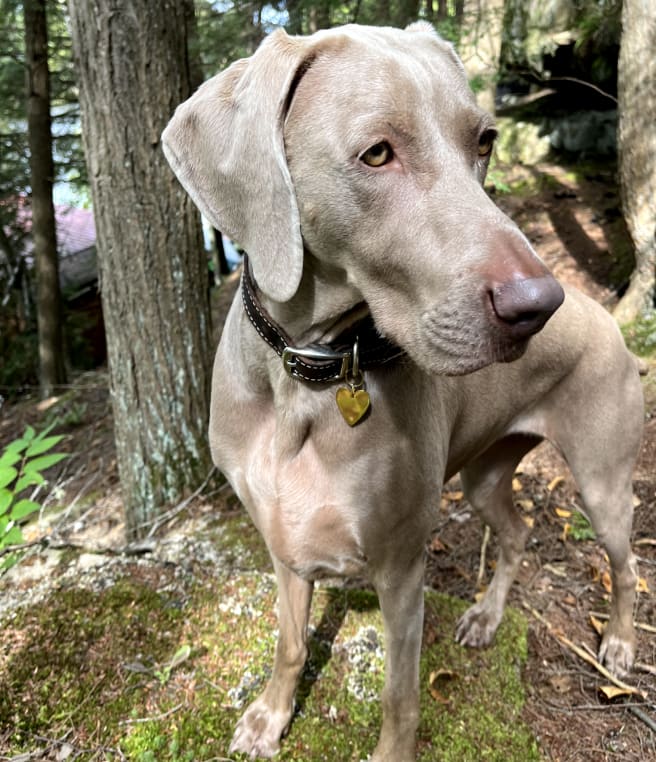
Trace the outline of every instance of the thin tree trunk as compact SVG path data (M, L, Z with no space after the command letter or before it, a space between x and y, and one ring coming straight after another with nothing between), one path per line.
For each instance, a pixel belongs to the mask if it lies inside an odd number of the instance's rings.
M210 320L208 290L208 273L199 215L171 172L161 150L160 135L176 106L190 95L191 65L186 37L193 26L193 0L69 0L71 26L79 78L84 143L90 177L96 223L103 309L106 326L118 466L130 536L140 536L165 505L175 502L202 482L211 467L206 434L209 407L210 353Z
M404 27L410 23L418 19L420 0L400 0L397 10L395 22L398 27Z
M66 383L59 276L54 208L52 194L54 171L52 152L49 75L48 69L46 7L45 0L24 0L25 40L27 68L27 114L31 177L32 231L37 278L37 312L39 343L40 384L42 397L51 396L58 386Z
M469 78L477 92L477 102L484 109L491 113L495 112L495 96L503 27L504 0L466 0L463 11L461 37L458 49Z
M618 76L619 127L618 131L619 169L623 211L635 248L636 264L629 287L613 312L620 323L626 323L636 319L644 310L654 306L656 293L656 133L654 126L656 119L656 60L653 55L656 48L656 6L653 0L624 0L622 15L622 32Z

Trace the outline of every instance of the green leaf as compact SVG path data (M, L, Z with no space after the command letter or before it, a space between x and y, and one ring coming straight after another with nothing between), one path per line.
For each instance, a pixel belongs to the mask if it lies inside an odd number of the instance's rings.
M0 457L0 467L11 466L15 465L19 460L20 462L22 456L17 452L12 451L8 449L6 449Z
M30 445L25 453L25 458L31 458L37 455L39 455L47 451L60 442L65 437L62 435L55 436L49 437L42 439L36 440Z
M191 645L185 644L178 649L171 660L170 664L168 665L171 670L176 667L188 659L191 653Z
M36 442L40 441L52 430L58 420L56 419L53 421L35 437L33 441Z
M7 516L5 517L0 517L0 547L2 547L2 539L4 536L7 527L10 521L9 517Z
M40 504L27 499L21 499L13 507L10 514L11 520L17 521L41 509Z
M12 545L18 545L24 543L24 538L21 530L19 526L14 525L9 531L5 533L3 537L0 538L0 547L6 547Z
M28 442L31 442L36 436L36 432L33 427L28 425L23 436L24 440Z
M0 469L0 489L5 487L15 480L18 475L18 471L12 466L2 466Z
M27 487L33 485L43 484L45 481L44 477L39 473L35 471L36 472L29 472L22 475L18 480L14 488L14 494L19 494Z
M40 472L56 464L68 456L68 453L54 453L49 455L45 455L32 459L24 464L24 469L25 473L31 473Z
M4 514L7 510L11 504L14 497L14 494L10 491L4 488L0 488L0 515Z
M20 438L10 443L5 449L8 452L17 453L21 452L29 446L29 441L24 438Z
M18 553L11 553L4 556L0 561L0 572L6 572L16 564L20 559L22 554Z

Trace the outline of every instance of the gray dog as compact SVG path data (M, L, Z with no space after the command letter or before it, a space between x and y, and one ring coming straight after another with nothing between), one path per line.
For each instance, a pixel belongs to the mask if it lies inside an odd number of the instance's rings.
M238 722L231 749L254 757L273 757L293 715L295 688L307 654L307 626L314 579L365 574L377 590L385 626L386 662L382 728L372 762L414 761L419 707L418 673L423 611L424 545L433 525L442 482L459 470L468 500L499 535L500 556L486 597L467 611L457 628L459 642L480 647L493 640L529 529L513 506L511 481L519 460L544 438L562 451L580 487L585 509L612 565L613 601L599 656L618 675L630 669L636 646L632 619L637 574L629 540L632 522L632 470L641 438L643 403L637 368L611 316L584 295L558 286L520 231L488 198L481 187L496 134L492 118L477 107L458 57L428 24L416 23L404 30L348 26L301 38L274 32L249 59L241 60L206 83L180 107L163 135L164 150L178 178L212 224L244 246L249 258L217 352L213 374L210 437L212 453L266 541L279 582L279 637L271 681Z

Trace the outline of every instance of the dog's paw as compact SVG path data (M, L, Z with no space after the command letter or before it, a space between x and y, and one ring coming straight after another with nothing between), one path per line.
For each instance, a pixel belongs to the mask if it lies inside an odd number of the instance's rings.
M609 671L618 677L622 677L629 673L633 666L635 655L635 638L618 636L610 632L605 632L599 650L599 661L605 664Z
M280 739L288 727L291 712L272 711L261 701L256 700L248 709L237 724L229 750L230 753L240 752L249 756L251 760L260 759L269 759L276 755L280 748Z
M456 629L456 640L460 645L479 648L488 646L492 642L501 619L502 612L491 611L484 604L484 600L469 608L459 620Z

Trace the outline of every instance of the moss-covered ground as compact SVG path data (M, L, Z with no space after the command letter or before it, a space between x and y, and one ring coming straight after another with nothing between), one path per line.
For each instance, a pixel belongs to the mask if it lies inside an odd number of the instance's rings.
M269 674L276 635L276 587L256 536L248 532L245 517L235 513L214 536L223 558L230 549L240 569L219 570L207 564L184 570L169 564L127 563L119 580L89 589L59 585L47 599L6 616L0 631L0 752L8 756L41 750L55 757L63 749L75 749L75 759L184 760L227 760L230 736L244 706L258 694ZM508 611L494 647L483 651L466 650L453 643L454 623L465 607L464 602L427 591L421 670L421 722L418 735L418 760L454 760L539 760L536 743L520 717L524 696L520 672L526 657L526 624L519 614ZM374 748L381 719L378 695L382 686L384 651L381 617L374 593L319 586L314 597L311 624L310 654L298 692L296 716L278 758L282 760L343 762L365 760Z

